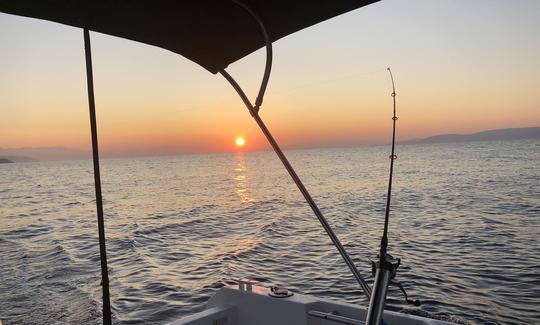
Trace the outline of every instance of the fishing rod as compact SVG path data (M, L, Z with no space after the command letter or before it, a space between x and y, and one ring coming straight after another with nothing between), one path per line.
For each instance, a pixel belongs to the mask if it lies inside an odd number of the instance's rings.
M390 75L391 80L392 84L392 91L391 95L393 99L393 114L392 121L393 119L392 134L392 140L390 160L390 166L388 187L384 226L383 235L381 239L380 250L380 262L382 262L384 257L387 253L388 239L388 230L390 207L392 186L394 162L397 157L395 154L396 123L398 119L396 115L396 97L395 86L393 76L390 68L388 67L387 69Z
M382 324L384 307L389 284L395 276L400 263L400 259L394 259L391 255L387 253L388 239L388 229L392 186L394 162L397 158L395 151L396 123L397 119L396 112L396 94L393 76L390 67L387 68L392 84L393 113L392 138L390 161L390 166L388 186L385 215L383 234L381 238L379 256L379 261L372 267L376 270L374 283L365 325L377 325Z

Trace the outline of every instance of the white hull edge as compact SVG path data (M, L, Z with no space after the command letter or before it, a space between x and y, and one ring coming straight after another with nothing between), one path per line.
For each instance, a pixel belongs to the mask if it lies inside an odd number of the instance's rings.
M312 296L295 293L293 296L285 298L277 298L269 296L270 288L253 285L252 291L239 290L238 286L227 286L219 290L209 301L204 311L191 315L170 323L170 325L297 325L318 325L363 324L366 317L367 309L352 304L335 302L321 299ZM411 315L385 311L384 320L389 325L437 325L452 324L447 322Z

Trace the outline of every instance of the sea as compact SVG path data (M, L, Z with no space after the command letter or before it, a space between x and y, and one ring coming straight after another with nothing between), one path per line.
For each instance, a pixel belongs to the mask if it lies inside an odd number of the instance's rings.
M367 307L368 302L345 264L276 156L271 151L239 152L233 153L101 160L107 245L113 318L116 324L164 324L204 309L206 301L222 287L244 277L255 277L267 286L278 284L296 292ZM386 309L465 324L540 324L540 140L504 141L398 145L389 226L389 252L402 260L396 278L405 287L410 299L420 299L421 306L408 305L397 287L390 287ZM5 324L101 324L100 258L98 246L92 164L89 160L0 164L0 319ZM321 149L287 150L287 156L365 278L372 284L370 259L375 259L382 232L389 170L389 145Z

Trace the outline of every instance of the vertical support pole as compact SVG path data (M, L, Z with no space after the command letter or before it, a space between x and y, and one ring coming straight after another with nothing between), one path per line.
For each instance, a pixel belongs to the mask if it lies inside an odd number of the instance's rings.
M103 206L100 175L97 129L94 94L92 65L89 29L84 29L84 38L87 80L88 97L90 118L92 145L93 160L94 178L96 201L98 227L101 268L103 307L103 325L111 325L111 314L109 290L109 285L105 237L105 232L103 212Z

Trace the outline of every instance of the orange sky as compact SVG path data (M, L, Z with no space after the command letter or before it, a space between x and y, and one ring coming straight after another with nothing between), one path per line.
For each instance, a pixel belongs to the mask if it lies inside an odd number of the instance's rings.
M496 128L540 126L540 109L536 97L540 83L540 46L537 35L540 23L534 13L540 12L538 1L520 1L513 5L503 1L395 1L375 4L290 36L275 43L274 67L261 114L276 137L286 147L309 147L389 142L391 122L391 86L385 67L390 64L395 75L398 97L398 137L405 140L439 133L464 133ZM171 52L121 39L92 33L97 112L101 151L107 152L171 154L185 152L234 151L234 137L241 135L247 139L245 150L260 150L268 147L237 95L221 76L211 74L195 64ZM86 150L90 147L83 46L81 30L48 22L0 14L0 105L2 112L0 123L0 147L26 147L63 146ZM256 94L264 62L264 54L260 51L234 64L228 69L252 97Z

